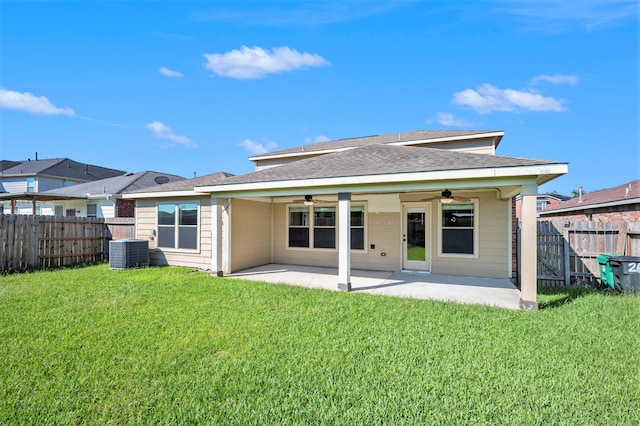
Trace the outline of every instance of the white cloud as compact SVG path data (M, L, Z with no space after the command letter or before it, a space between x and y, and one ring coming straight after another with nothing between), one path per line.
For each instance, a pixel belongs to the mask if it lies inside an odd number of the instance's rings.
M253 154L258 155L264 154L277 148L277 144L273 141L263 140L263 142L259 142L253 141L249 139L246 139L238 145L241 146L245 148L245 149Z
M169 140L177 144L183 145L189 147L193 147L198 146L186 136L176 135L171 128L167 126L161 122L155 121L150 123L145 126L152 131L156 137Z
M438 112L436 115L436 118L439 123L446 126L459 127L470 127L471 123L465 120L457 118L451 113Z
M313 143L326 142L331 140L331 139L323 135L318 135L313 138L308 137L306 138L305 139L305 143Z
M167 77L184 77L184 75L180 72L169 69L165 67L161 67L159 70L159 73Z
M74 116L75 114L71 108L60 108L55 106L44 96L38 97L28 92L22 93L1 88L0 89L0 108L7 109L18 110L38 115L63 115Z
M258 79L270 74L274 74L312 67L318 67L332 65L328 61L316 54L302 53L288 47L276 47L270 51L257 47L250 48L243 45L240 50L234 50L221 54L204 54L206 61L205 67L217 75L239 79Z
M551 111L560 112L568 110L564 105L565 101L561 99L557 99L543 96L533 91L529 90L500 89L490 84L484 84L476 90L468 89L454 93L453 102L455 104L467 106L482 114L488 113L493 111L510 112L517 112L522 110L535 111Z
M536 84L540 82L547 82L553 84L565 84L574 85L578 83L578 76L568 75L554 74L556 75L540 75L533 78L530 82L530 84Z

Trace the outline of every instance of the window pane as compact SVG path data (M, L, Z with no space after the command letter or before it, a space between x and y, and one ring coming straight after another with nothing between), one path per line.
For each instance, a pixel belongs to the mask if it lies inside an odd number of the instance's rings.
M351 207L351 226L364 226L364 207L362 206Z
M473 249L474 245L473 236L474 232L473 229L442 229L442 245L443 243L442 252L444 253L467 254L473 254Z
M158 226L158 247L175 248L175 226Z
M442 227L474 227L474 204L454 204L452 205L447 205L443 206L442 215Z
M308 219L308 215L309 209L306 207L289 207L289 214L290 215L289 222L289 226L309 226Z
M328 226L335 227L335 211L336 211L335 207L314 207L314 226Z
M309 247L309 228L289 228L289 247Z
M97 215L97 204L87 204L87 217L96 217Z
M197 249L197 227L189 226L180 226L179 229L179 239L178 248L183 249Z
M158 225L175 225L175 204L163 204L158 206Z
M335 228L314 228L314 248L335 248L336 246Z
M364 229L362 228L352 228L351 231L351 249L358 250L364 250Z
M197 225L197 214L198 204L179 204L179 225Z

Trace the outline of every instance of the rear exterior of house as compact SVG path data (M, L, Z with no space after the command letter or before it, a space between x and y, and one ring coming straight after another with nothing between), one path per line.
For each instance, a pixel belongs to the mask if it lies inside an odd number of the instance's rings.
M535 243L536 199L538 186L567 172L566 163L498 156L494 153L504 133L492 131L419 131L320 143L253 157L257 171L239 176L228 176L212 181L187 182L182 189L124 195L136 200L137 237L150 240L152 264L198 267L222 275L270 263L338 267L338 288L350 289L350 268L389 271L408 270L450 275L496 278L515 278L514 197L521 193L523 201L522 261L519 273L527 283L523 291L524 306L535 305Z

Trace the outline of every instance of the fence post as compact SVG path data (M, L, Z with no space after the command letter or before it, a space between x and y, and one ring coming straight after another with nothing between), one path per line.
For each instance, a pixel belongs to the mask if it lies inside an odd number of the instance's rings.
M571 273L570 252L569 229L567 228L563 228L563 251L564 255L563 260L563 265L565 280L565 286L569 286L571 283Z

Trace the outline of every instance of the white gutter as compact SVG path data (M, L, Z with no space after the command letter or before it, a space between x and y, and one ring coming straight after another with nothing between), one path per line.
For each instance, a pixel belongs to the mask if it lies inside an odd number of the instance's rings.
M556 209L550 210L543 210L538 212L541 216L548 214L560 213L585 210L618 206L637 203L640 203L640 198L633 198L631 199L614 201L605 203L591 204L581 205L570 207Z
M198 191L194 190L178 191L159 192L136 193L126 193L122 194L122 199L132 199L155 198L179 197L183 197L209 195L207 192Z

